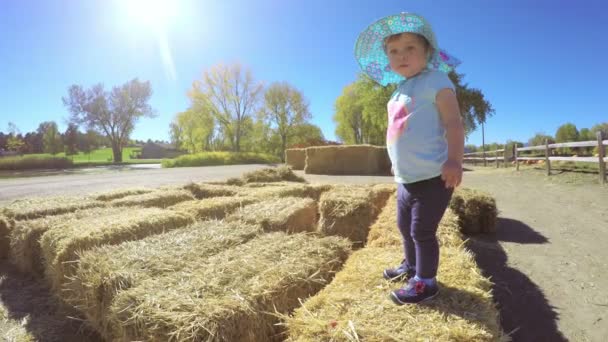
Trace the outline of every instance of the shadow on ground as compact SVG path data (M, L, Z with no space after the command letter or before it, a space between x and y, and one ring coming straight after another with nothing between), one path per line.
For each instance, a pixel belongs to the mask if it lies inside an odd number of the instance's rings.
M548 242L547 238L520 221L506 218L499 218L497 224L497 230L495 235L482 235L470 236L466 246L475 254L475 258L484 275L490 278L493 283L493 295L501 316L501 322L503 330L512 337L513 341L547 341L558 342L567 340L557 328L558 315L555 310L548 302L542 290L523 273L516 269L509 267L506 253L498 242L502 241L526 244L542 244Z
M0 299L7 312L9 319L22 323L25 330L34 337L36 341L81 342L86 341L97 342L102 340L99 336L85 327L80 320L73 319L76 313L59 304L51 294L48 288L43 284L41 279L34 278L20 273L10 264L6 261L0 261Z

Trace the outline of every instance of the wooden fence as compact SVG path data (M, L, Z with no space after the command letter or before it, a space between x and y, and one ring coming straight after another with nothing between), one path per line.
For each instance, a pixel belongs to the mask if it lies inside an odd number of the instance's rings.
M517 147L513 144L512 154L512 158L506 158L505 149L501 149L492 151L467 153L464 154L464 161L473 163L482 162L487 166L488 161L494 162L497 169L501 161L505 167L508 162L515 161L516 169L519 170L519 165L521 161L532 160L543 160L546 166L547 175L551 175L551 161L566 161L595 163L599 163L599 175L600 183L606 184L606 162L608 162L608 157L606 157L606 147L608 144L608 140L604 140L601 132L597 132L597 141L570 142L549 144L546 140L544 145L525 147ZM570 157L556 156L551 156L551 150L558 148L579 148L581 147L598 147L598 155L595 157L582 157L574 156ZM544 151L544 157L523 157L518 154L527 151Z

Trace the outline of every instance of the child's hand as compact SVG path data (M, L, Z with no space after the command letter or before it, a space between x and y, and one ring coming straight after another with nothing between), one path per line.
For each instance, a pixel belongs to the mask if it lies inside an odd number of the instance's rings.
M454 188L461 184L462 178L462 166L459 162L451 160L447 160L442 166L442 172L441 176L445 183L447 188Z

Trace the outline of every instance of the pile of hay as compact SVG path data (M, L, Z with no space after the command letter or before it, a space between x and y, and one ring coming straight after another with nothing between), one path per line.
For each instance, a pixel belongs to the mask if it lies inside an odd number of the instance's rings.
M252 183L256 182L258 183L279 182L283 181L307 183L305 179L296 175L289 166L281 166L276 168L266 168L258 170L245 173L241 178L244 183Z
M265 198L302 197L311 198L317 201L323 193L332 189L333 185L323 184L297 184L285 182L278 183L274 183L278 186L273 186L267 183L257 183L261 186L243 186L239 194L243 196L251 196L257 198Z
M0 213L9 218L17 220L33 219L46 216L57 215L65 213L73 212L77 210L98 207L102 207L106 205L104 202L95 200L88 197L70 197L59 196L55 197L42 197L16 200L4 207Z
M223 184L203 183L190 183L183 187L189 191L198 199L204 199L213 197L232 196L236 195L239 191L238 187L231 186Z
M390 187L386 187L387 190L377 190L368 186L361 186L350 185L346 186L336 186L331 190L322 194L319 202L320 222L319 220L318 230L325 235L337 235L349 238L358 247L362 246L366 243L368 234L370 227L384 206L392 190Z
M130 288L137 286L146 280L177 272L193 262L200 263L207 258L237 245L245 243L262 232L261 227L239 223L225 223L218 221L208 221L197 223L186 228L175 230L171 232L113 246L105 246L88 250L81 255L76 272L64 285L63 290L60 294L64 300L82 311L95 329L108 337L108 310L117 294Z
M94 196L95 200L106 201L111 201L117 199L123 198L128 196L144 194L149 193L154 191L153 189L143 188L133 188L129 189L122 189L111 191L101 193Z
M186 226L194 222L194 218L190 215L179 212L154 208L134 208L128 212L92 217L86 217L68 222L54 227L43 234L40 243L45 264L45 273L52 286L53 290L58 290L67 277L72 275L76 265L74 261L78 260L78 253L101 245L115 245L127 241L137 240L151 235L158 234Z
M287 313L299 305L299 301L315 293L327 284L348 256L350 249L348 240L337 237L318 238L309 234L288 234L276 232L266 234L206 259L194 259L184 270L146 281L141 285L119 293L110 309L109 314L111 333L107 340L130 340L155 341L184 340L209 341L265 341L282 340L281 328L276 325L278 319L274 312Z
M458 188L454 193L449 206L459 218L459 223L461 231L466 234L483 233L488 233L495 232L498 212L496 206L495 199L486 193L480 191L464 188Z
M14 222L3 216L0 216L0 260L4 259L8 256L10 248L10 240L9 236L12 230L12 226Z
M498 319L498 312L494 305L491 292L491 283L481 275L471 254L458 247L442 247L441 252L438 280L441 286L440 295L432 301L425 304L400 306L395 305L389 298L389 292L399 286L394 283L384 280L381 273L384 268L394 265L395 260L402 260L402 251L397 248L367 247L353 253L331 283L299 308L286 320L289 336L288 341L494 341L505 340Z
M317 205L315 201L309 198L284 197L279 200L273 199L264 201L246 206L242 208L226 218L227 221L239 221L248 223L261 225L265 231L282 231L290 233L303 232L308 231L312 232L316 229L317 219Z
M403 245L401 234L398 229L396 217L397 207L397 202L396 195L391 196L386 205L369 231L367 246L374 247L394 246L401 249ZM437 236L440 246L460 246L463 242L459 224L458 217L449 209L447 209L438 227Z
M285 164L289 165L295 170L304 170L306 163L306 148L294 148L292 149L286 149L285 154Z
M168 189L164 190L159 190L149 193L137 195L133 195L111 201L110 204L117 207L124 206L135 206L152 207L165 208L184 201L194 200L193 195L188 191L183 189L171 190Z
M258 199L243 197L213 197L207 199L183 202L167 208L167 209L187 213L192 215L200 220L215 219L222 219L236 210L257 201Z
M40 239L43 234L54 227L63 225L67 225L86 217L95 218L110 215L117 215L124 214L124 209L118 208L91 208L93 209L80 210L70 213L54 216L45 217L32 220L20 221L16 221L9 237L10 243L10 259L20 272L27 273L32 273L35 275L41 275L43 271L43 267L41 253Z
M304 170L306 174L350 175L385 175L390 174L390 159L387 163L387 152L385 147L381 147L368 145L347 145L343 146L332 146L312 147L306 148L306 164Z

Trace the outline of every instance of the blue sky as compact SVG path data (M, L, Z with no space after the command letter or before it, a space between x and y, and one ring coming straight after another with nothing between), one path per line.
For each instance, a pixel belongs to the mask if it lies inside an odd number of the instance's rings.
M277 81L287 81L302 91L310 103L314 123L320 126L328 139L335 139L333 122L334 102L344 86L355 80L358 69L352 51L357 34L371 22L386 15L406 11L422 14L433 24L440 46L464 61L458 69L470 87L480 88L497 111L494 118L489 119L486 128L486 142L504 142L508 139L525 141L537 132L554 133L559 125L569 121L581 128L608 121L608 110L605 99L608 65L604 58L608 57L608 6L601 1L434 1L422 0L400 1L368 1L320 0L298 1L272 0L188 0L178 1L165 27L166 42L173 63L167 63L159 47L158 28L130 14L123 0L3 0L0 4L0 131L7 132L8 122L14 122L22 132L35 130L41 121L55 120L64 131L68 113L61 100L72 83L88 87L101 81L108 88L135 78L151 81L153 90L151 104L159 114L156 119L143 119L137 124L132 139L168 139L168 127L174 115L188 107L187 91L204 70L218 63L238 62L251 69L256 79L267 84ZM481 131L476 131L466 143L481 144Z

